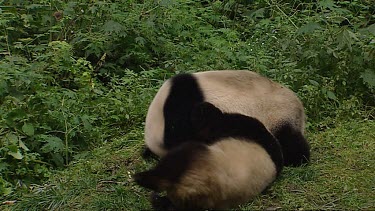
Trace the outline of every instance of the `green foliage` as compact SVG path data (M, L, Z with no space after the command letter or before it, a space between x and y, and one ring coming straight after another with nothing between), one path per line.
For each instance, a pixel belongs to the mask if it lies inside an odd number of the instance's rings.
M152 70L136 74L129 70L121 72L122 76L113 77L105 84L100 81L100 76L94 67L86 58L78 56L72 44L61 40L61 32L66 30L54 13L56 21L50 18L53 11L51 5L26 3L29 6L21 5L17 0L1 8L1 27L7 33L1 38L7 41L2 49L2 57L0 63L0 169L3 183L0 187L0 191L4 194L8 194L12 185L23 187L50 176L50 169L63 167L82 151L91 149L101 144L114 136L125 133L131 128L139 126L143 120L147 104L153 95L156 86L160 84L156 78L164 78L165 72ZM19 18L34 12L38 13L34 20L26 23L19 20ZM59 7L57 1L51 3L55 7ZM50 27L40 27L48 22ZM30 30L28 34L22 33L26 30Z
M141 131L148 105L163 80L177 73L216 69L248 69L256 71L288 86L300 96L304 103L308 116L308 125L314 128L321 129L332 127L337 119L359 118L374 119L375 85L375 8L372 0L335 1L331 0L317 1L286 1L264 0L259 1L229 0L205 0L146 1L136 0L102 1L56 1L34 0L30 1L8 0L0 3L0 193L9 194L13 189L37 183L50 176L52 170L61 169L76 159L83 157L85 153L136 128Z
M298 168L285 168L280 177L266 192L258 196L247 204L243 205L233 210L327 210L331 209L338 210L372 210L375 206L373 195L375 178L373 174L375 169L374 159L375 141L373 143L375 126L375 121L360 122L346 121L348 122L336 122L336 128L332 128L322 132L309 131L308 135L312 148L312 161L310 165ZM66 169L52 176L48 182L42 185L33 185L31 193L23 194L21 200L13 206L4 206L5 210L43 210L47 209L60 210L145 210L150 209L149 196L150 192L136 185L132 180L131 176L136 172L151 168L155 163L143 160L140 156L144 144L139 141L143 135L141 130L137 129L104 146L93 150L88 156L73 163ZM19 198L15 195L9 199Z
M358 101L356 111L361 110L361 103L374 107L375 97L374 87L375 65L375 35L374 30L375 24L374 7L372 1L338 1L327 0L316 2L310 2L298 1L293 3L272 1L261 1L245 4L240 1L223 1L227 2L235 2L240 5L235 8L240 27L245 32L244 37L251 43L261 42L263 46L256 50L259 63L249 66L250 69L256 69L269 76L288 85L299 94L305 104L310 121L316 122L328 117L334 117L338 112L346 107L345 103L351 100ZM347 117L348 113L340 112L343 118Z
M1 135L1 146L0 150L2 166L0 170L4 179L15 183L20 179L23 183L28 184L38 178L45 178L48 174L48 169L54 166L61 167L71 161L74 155L83 150L87 150L99 145L109 138L125 132L129 129L140 124L144 118L144 112L147 108L146 104L153 96L155 84L149 78L157 78L156 71L146 71L141 74L136 74L130 71L124 71L124 77L112 79L108 88L97 83L90 75L90 65L83 59L69 59L64 52L58 52L65 57L56 56L52 57L45 54L42 62L36 61L36 65L44 65L43 73L29 67L33 66L22 63L17 65L9 61L1 64L0 79L5 82L6 88L1 99L0 119ZM59 45L61 43L54 43L53 46ZM63 48L68 44L63 43ZM17 62L24 62L22 59Z

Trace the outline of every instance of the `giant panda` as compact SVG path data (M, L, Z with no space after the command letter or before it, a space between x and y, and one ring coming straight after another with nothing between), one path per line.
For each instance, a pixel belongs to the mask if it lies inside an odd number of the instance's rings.
M153 204L154 209L165 210L194 210L217 209L226 209L235 207L250 200L268 187L280 173L283 167L283 160L281 146L274 136L268 131L262 123L255 118L233 113L224 113L210 103L204 102L194 106L190 116L193 126L192 131L197 134L200 140L184 142L168 151L154 168L134 175L135 182L142 186L158 192L166 192L166 197L155 197Z
M303 105L293 91L254 72L243 70L223 70L219 71L209 71L190 74L180 74L173 77L164 82L151 103L147 113L145 125L145 141L147 149L162 158L170 150L186 142L199 140L192 131L194 126L189 120L189 116L194 106L199 103L204 102L208 102L219 108L222 112L237 113L256 118L263 123L268 130L278 139L282 147L284 158L284 164L287 166L298 166L309 161L310 156L309 145L304 137L305 117Z

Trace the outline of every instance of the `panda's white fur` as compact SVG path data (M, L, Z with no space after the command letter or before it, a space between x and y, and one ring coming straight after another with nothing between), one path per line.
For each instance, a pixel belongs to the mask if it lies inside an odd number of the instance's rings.
M194 74L204 94L205 101L210 102L224 112L233 112L257 118L271 131L275 128L282 122L286 121L291 123L303 132L305 125L305 117L302 103L295 94L289 89L254 72L248 71L209 71Z
M165 155L167 151L163 146L164 130L164 114L163 109L165 100L168 96L171 85L170 80L167 80L162 86L157 93L154 98L149 107L145 123L145 142L147 146L152 152L161 157Z
M199 89L203 96L203 101L210 102L224 112L232 112L254 117L261 121L272 134L277 135L282 126L287 125L293 130L293 134L297 132L301 136L300 139L303 139L305 124L305 117L303 105L293 91L254 72L243 70L222 70L220 71L211 71L194 73L190 75L196 80ZM146 118L145 129L145 142L147 146L152 152L161 157L165 155L169 149L165 145L165 114L164 105L172 89L174 82L173 77L165 82L161 87L150 105ZM284 136L291 136L289 131L281 131L280 133L284 132ZM303 149L307 152L302 152L303 156L308 157L307 153L308 149ZM302 148L308 148L307 143L302 143ZM294 154L295 150L287 153ZM179 106L184 107L183 102ZM287 159L289 155L284 155ZM287 143L291 145L294 143ZM298 161L291 161L295 163Z
M227 138L212 145L208 146L208 153L202 156L195 164L181 179L179 183L171 184L167 193L171 200L175 206L187 208L186 204L190 204L195 207L207 209L226 209L234 207L247 202L262 192L270 183L274 181L277 175L275 165L268 154L262 147L255 143L232 138Z
M267 152L258 144L251 142L233 138L226 138L208 146L207 151L201 151L196 150L194 156L197 157L189 168L181 177L177 182L172 182L152 171L141 173L135 177L139 184L146 187L149 187L141 182L143 181L152 182L156 187L151 189L162 191L166 191L167 197L170 202L166 207L161 207L154 202L154 209L167 210L172 209L185 210L224 209L233 208L249 201L266 189L276 178L277 174L275 165ZM169 170L163 168L164 171Z

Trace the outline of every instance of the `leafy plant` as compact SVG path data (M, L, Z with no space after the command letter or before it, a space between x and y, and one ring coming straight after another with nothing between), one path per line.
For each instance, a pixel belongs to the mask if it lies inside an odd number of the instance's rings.
M11 0L1 1L0 14L0 193L8 194L15 188L37 183L50 176L51 170L60 169L114 138L128 134L132 130L141 130L148 104L164 80L177 73L217 69L249 69L260 73L284 84L296 92L304 103L308 116L308 126L320 129L332 127L337 119L358 118L374 119L375 85L375 9L372 0L281 1L269 0L253 1L231 0L144 1L136 0L102 1L55 1L36 0L28 1Z

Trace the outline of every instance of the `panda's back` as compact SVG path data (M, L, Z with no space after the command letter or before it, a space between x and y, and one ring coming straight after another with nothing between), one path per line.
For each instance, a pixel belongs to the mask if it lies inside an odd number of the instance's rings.
M270 80L254 72L244 70L230 71L211 71L196 73L193 74L196 78L206 101L212 103L224 112L233 112L257 118L271 131L281 122L289 122L297 128L304 128L304 116L303 105L294 92L278 83Z

